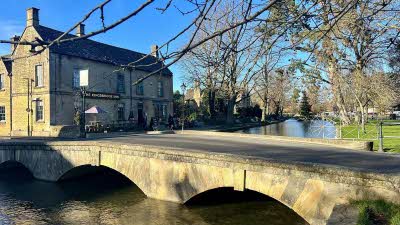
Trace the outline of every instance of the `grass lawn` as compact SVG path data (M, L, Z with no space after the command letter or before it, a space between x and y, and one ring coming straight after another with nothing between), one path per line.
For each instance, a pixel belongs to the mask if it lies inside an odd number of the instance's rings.
M378 135L379 127L378 125L379 121L375 120L371 120L373 121L369 121L364 132L360 129L362 128L357 125L350 125L342 127L342 138L351 139L371 140L374 141L374 150L378 150L379 146ZM384 146L384 151L389 152L395 152L400 153L400 124L395 126L385 125L383 126ZM397 138L391 137L389 136L397 136ZM386 122L395 122L393 121L383 121Z
M380 200L375 201L358 201L353 203L358 207L360 213L358 220L357 225L376 225L374 224L381 225L400 225L400 205L397 205Z

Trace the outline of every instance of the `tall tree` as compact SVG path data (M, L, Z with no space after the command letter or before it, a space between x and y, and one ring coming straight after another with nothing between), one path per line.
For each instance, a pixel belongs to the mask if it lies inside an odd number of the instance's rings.
M307 119L309 119L311 115L311 105L309 104L309 100L306 91L303 91L302 93L302 97L300 105L300 115L303 117Z

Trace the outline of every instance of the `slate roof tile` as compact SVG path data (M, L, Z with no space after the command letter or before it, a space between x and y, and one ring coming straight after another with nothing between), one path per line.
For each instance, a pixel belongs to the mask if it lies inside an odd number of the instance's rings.
M81 39L75 41L63 43L59 45L56 44L50 47L51 52L83 58L115 65L127 65L128 63L135 62L147 54L140 53L130 50L117 47L87 39ZM163 64L157 61L157 57L149 56L136 64L136 69L148 72L153 72L159 69ZM50 41L54 40L63 34L63 32L43 26L37 26L36 30L44 41ZM172 75L172 72L168 69L163 69L163 74ZM75 35L69 34L63 38L71 38L76 37Z

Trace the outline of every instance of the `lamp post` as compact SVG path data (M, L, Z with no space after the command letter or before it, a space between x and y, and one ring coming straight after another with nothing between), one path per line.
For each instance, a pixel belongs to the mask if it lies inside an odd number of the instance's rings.
M85 94L86 96L85 90L85 86L81 86L81 97L82 101L81 114L81 121L80 119L81 131L82 137L86 138L86 129L85 124L86 124L85 107Z
M33 116L33 109L31 100L32 98L32 94L33 88L32 88L34 81L33 79L28 78L24 78L22 79L27 80L27 106L26 111L28 114L27 126L27 130L28 136L32 136Z
M182 135L184 130L185 114L185 98L186 84L183 82L181 86L180 86L182 90L183 98L182 113Z

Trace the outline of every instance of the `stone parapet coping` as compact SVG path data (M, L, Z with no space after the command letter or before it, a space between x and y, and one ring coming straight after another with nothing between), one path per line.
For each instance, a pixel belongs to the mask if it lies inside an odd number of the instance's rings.
M231 137L241 137L261 139L267 139L279 141L285 141L307 143L328 145L338 147L344 149L348 149L364 151L373 151L373 141L363 141L340 139L326 139L310 138L292 137L284 136L264 135L250 134L236 133L222 132L204 131L184 130L183 134L194 135L212 136ZM182 134L182 132L183 131L177 131L174 133Z

